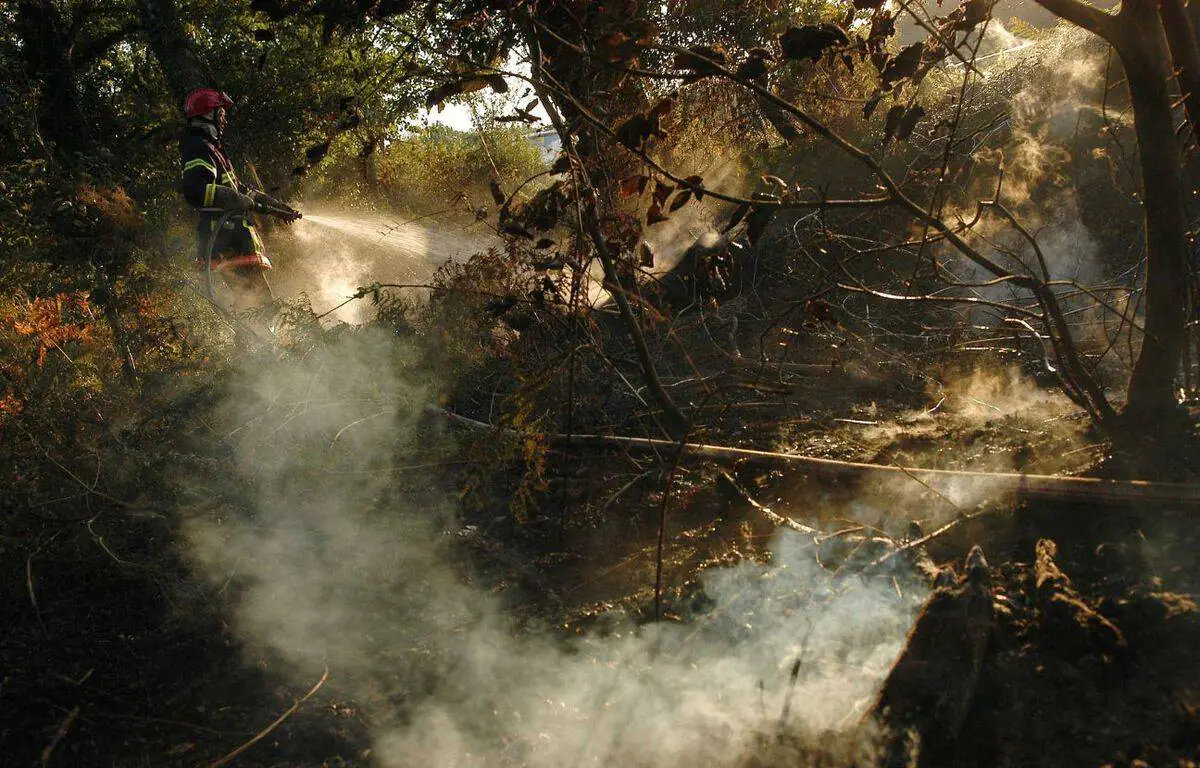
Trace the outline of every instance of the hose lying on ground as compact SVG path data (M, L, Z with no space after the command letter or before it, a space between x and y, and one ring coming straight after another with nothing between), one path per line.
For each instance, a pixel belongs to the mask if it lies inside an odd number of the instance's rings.
M1111 504L1168 504L1186 507L1200 507L1200 485L1192 484L1012 473L889 466L743 448L693 443L687 443L683 454L728 462L746 462L772 467L791 466L820 477L865 480L910 480L948 498L982 494L993 497L1011 494L1024 498L1101 502ZM613 435L575 434L569 435L548 435L550 441L574 446L616 448L646 452L678 449L678 443L669 440ZM431 405L425 409L472 429L514 431L496 427Z

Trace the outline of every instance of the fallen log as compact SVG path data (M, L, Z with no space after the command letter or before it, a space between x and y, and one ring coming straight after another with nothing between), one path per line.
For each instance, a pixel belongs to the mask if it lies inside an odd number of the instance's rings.
M760 450L688 442L682 454L723 462L743 462L778 468L784 465L796 468L820 478L862 481L908 480L919 484L939 495L950 498L964 494L992 499L1007 495L1026 498L1117 504L1165 504L1200 508L1200 485L1139 480L1115 480L1096 478L890 466ZM653 452L678 449L679 442L661 439L613 435L579 434L545 436L551 442L579 447L618 448L630 451ZM435 406L427 406L426 411L439 414L469 428L491 430L516 435L520 433L465 417Z
M968 713L982 669L994 621L992 583L989 569L981 548L973 546L965 561L966 574L962 579L934 590L921 611L867 718L883 725L887 733L884 766L912 765L912 756L936 751L956 738Z

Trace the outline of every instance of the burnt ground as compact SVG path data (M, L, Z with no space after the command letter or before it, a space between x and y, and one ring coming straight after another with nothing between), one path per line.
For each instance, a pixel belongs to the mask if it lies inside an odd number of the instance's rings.
M1200 569L1194 557L1198 539L1192 511L1036 503L999 508L959 525L928 547L936 563L960 563L970 545L981 542L991 563L998 617L969 714L957 739L922 765L1184 765L1200 759L1200 615L1193 598L1200 593ZM48 765L205 765L249 740L305 692L287 679L281 660L242 647L222 622L219 598L181 600L186 571L147 573L134 567L114 568L82 553L76 567L32 568L39 609L10 601L1 705L5 765L36 765L52 744ZM571 631L585 631L596 617L619 609L648 620L659 497L652 490L631 488L603 519L573 521L565 540L553 516L523 525L469 519L459 535L465 550L498 589L511 591L515 613L567 622ZM774 526L724 486L710 468L687 473L669 526L667 613L691 593L698 570L764 556ZM333 681L234 764L250 766L369 765L369 723L357 703L344 698ZM1061 545L1059 561L1083 600L1121 630L1125 646L1117 648L1100 628L1053 624L1038 606L1032 568L1035 543L1049 537ZM799 519L808 498L835 498L853 489L817 485L796 476L758 477L755 495L796 500L775 509ZM566 492L578 502L611 500L615 484L574 477ZM610 455L577 456L590 467L629 471Z
M1200 570L1193 556L1199 539L1192 510L1038 503L991 508L931 543L927 550L937 564L962 569L963 558L973 544L982 544L991 565L996 617L979 677L961 733L922 758L921 766L1004 766L1193 765L1200 757ZM686 574L762 555L774 526L720 495L718 480L709 492L698 492L687 509L680 511L671 545L669 612L695 598ZM643 545L615 562L610 538L595 547L608 555L565 566L559 558L542 560L540 575L549 576L582 629L619 607L647 618L652 578L651 525L644 525L638 540ZM1058 615L1045 604L1034 581L1034 554L1037 543L1045 538L1060 543L1058 562L1086 609L1105 621ZM623 582L628 590L630 580L642 580L642 587L621 600L585 599L606 591L599 583ZM846 492L781 478L779 484L828 496ZM843 563L832 549L826 552L826 567L839 568ZM769 480L760 490L769 496L773 485ZM956 681L935 679L934 685L954 685Z
M1184 765L1200 759L1200 614L1192 596L1200 594L1200 573L1194 557L1198 541L1192 513L1041 504L993 513L966 524L930 546L936 562L959 562L970 543L985 542L993 573L998 618L969 714L955 743L928 765L1136 765ZM6 639L3 731L6 765L36 765L64 722L71 723L50 758L53 765L201 765L247 741L304 692L284 681L276 660L263 656L248 658L217 617L172 605L139 574L97 583L85 572L38 579L41 624L17 607ZM529 605L539 615L575 616L574 629L588 627L589 618L619 608L646 612L646 589L628 591L632 584L651 575L648 554L653 526L632 520L638 530L624 540L643 545L617 559L601 531L575 542L582 555L569 561L540 547L537 534L513 535L504 545L479 537L470 543L476 555L490 560L495 579L531 596L549 588L558 598ZM290 766L366 764L368 726L354 701L341 700L333 683L239 760L237 765ZM760 555L772 527L743 508L733 510L714 493L700 493L681 513L671 550L669 583L696 569ZM1062 543L1061 564L1083 599L1122 631L1126 647L1116 647L1100 628L1054 625L1037 606L1032 565L1035 541L1045 536ZM1076 534L1085 526L1094 532L1086 541Z
M664 565L664 613L673 620L689 620L701 570L767 557L775 526L755 504L838 535L821 552L825 568L855 568L864 562L855 538L866 525L902 542L910 520L929 529L969 513L927 547L933 562L959 566L971 545L982 544L992 569L996 619L962 730L923 757L922 765L1187 765L1200 759L1200 580L1194 510L1010 501L953 508L917 488L905 493L817 481L801 474L728 467L733 483L717 467L687 462L671 495ZM63 532L76 542L51 556L21 542L4 542L6 632L0 681L0 747L5 765L190 766L211 764L252 741L308 691L282 659L243 644L225 624L228 607L223 589L204 584L169 555L175 530L169 519L132 515L117 526L78 524ZM764 396L761 408L717 409L693 439L885 464L1069 474L1083 473L1107 455L1108 447L1064 404L1004 381L952 380L932 392L926 381L823 363L786 372L790 398ZM476 579L507 598L513 615L572 633L594 631L598 618L619 610L639 621L652 620L655 551L664 482L658 458L605 451L552 452L536 511L519 523L487 503L465 513L454 537ZM236 766L370 766L370 712L340 689L334 669L329 682L236 759ZM1034 579L1035 546L1044 538L1058 543L1058 562L1086 609L1105 620L1076 621L1047 611ZM509 481L517 484L523 472L512 466Z
M934 548L939 560L962 552L969 543L983 543L993 566L997 619L974 700L961 734L936 765L1135 765L1189 765L1200 758L1200 721L1195 703L1200 683L1200 616L1194 598L1200 585L1200 574L1191 555L1198 541L1192 511L1033 504L968 526ZM1060 543L1059 561L1084 605L1111 624L1077 614L1062 616L1040 597L1033 570L1036 542L1047 538Z
M207 601L185 568L139 567L147 552L120 548L120 565L101 552L79 551L75 562L33 558L31 572L39 610L33 611L28 595L12 595L7 604L0 696L0 750L5 765L118 766L205 765L247 741L302 694L272 672L273 660L246 655L221 618L220 606ZM366 731L354 710L339 707L336 696L301 709L239 765L324 765L329 760L360 754ZM144 526L138 533L149 538L164 533ZM105 541L113 551L122 545Z

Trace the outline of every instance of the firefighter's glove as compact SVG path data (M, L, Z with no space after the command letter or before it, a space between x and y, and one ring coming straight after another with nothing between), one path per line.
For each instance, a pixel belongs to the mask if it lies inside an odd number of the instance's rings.
M217 186L214 192L213 199L216 207L224 210L241 211L257 210L257 204L252 198L226 186Z

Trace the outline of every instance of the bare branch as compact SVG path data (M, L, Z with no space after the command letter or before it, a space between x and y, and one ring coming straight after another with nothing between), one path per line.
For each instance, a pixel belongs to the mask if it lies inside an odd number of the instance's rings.
M1111 43L1115 43L1115 20L1119 18L1078 0L1035 0L1039 5L1059 17L1099 36Z

